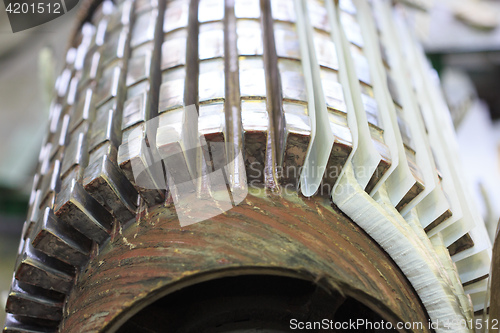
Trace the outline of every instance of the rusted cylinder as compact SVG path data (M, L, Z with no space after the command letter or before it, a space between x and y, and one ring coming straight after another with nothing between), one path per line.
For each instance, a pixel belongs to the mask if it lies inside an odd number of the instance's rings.
M329 293L341 296L336 308L341 308L346 299L352 298L364 304L386 321L397 322L422 322L424 331L428 318L415 292L393 261L358 227L343 214L332 207L327 198L302 199L297 196L259 195L250 194L242 204L227 212L204 222L181 228L172 208L157 207L123 230L115 230L111 239L90 261L78 276L74 290L68 300L61 326L61 332L113 332L146 306L181 289L209 280L241 276L264 275L288 277L308 281ZM182 307L196 300L182 298L177 306ZM336 313L330 313L324 318L333 320ZM167 326L158 331L169 332ZM353 319L359 314L351 313ZM237 285L244 290L247 286Z
M303 38L299 43L299 25L291 1L199 0L121 0L113 1L89 1L84 25L79 26L57 85L48 134L41 152L7 308L9 315L4 332L236 332L240 330L291 331L294 322L320 321L333 324L361 320L373 325L407 323L411 326L400 331L430 332L428 314L406 276L376 242L333 205L329 195L339 173L324 173L323 184L328 190L306 199L297 187L314 134L311 114L316 94L304 79L310 67ZM322 70L333 88L326 91L329 125L335 133L326 165L340 172L353 148L341 86L338 82L335 45L330 37L327 46L320 52L325 61ZM310 13L327 18L326 6L310 7ZM209 178L223 169L222 183ZM385 172L390 161L386 159L378 173ZM185 147L200 141L204 143L190 150ZM331 30L326 24L317 38ZM335 331L335 326L328 326L325 331Z

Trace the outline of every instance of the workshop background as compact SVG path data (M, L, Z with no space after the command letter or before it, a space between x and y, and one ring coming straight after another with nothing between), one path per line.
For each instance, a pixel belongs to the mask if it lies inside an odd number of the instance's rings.
M500 215L500 128L500 1L471 0L401 0L407 7L409 22L421 40L431 62L440 78L457 132L464 169L464 176L468 181L489 230L490 238L494 235ZM48 110L55 79L60 71L68 40L75 24L78 8L55 20L35 28L12 34L3 2L0 6L0 323L2 327L5 315L3 311L10 284L21 230L27 210L30 189L40 147L47 128Z

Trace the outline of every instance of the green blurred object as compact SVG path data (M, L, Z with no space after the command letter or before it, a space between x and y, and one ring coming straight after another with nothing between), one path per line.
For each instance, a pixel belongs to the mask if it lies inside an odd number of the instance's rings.
M20 217L24 218L26 214L29 200L28 196L23 193L11 189L5 188L0 187L0 216L7 216Z
M443 57L445 55L438 53L429 53L428 52L427 57L431 63L432 67L436 70L439 76L441 76L441 72L443 71L445 64L444 66Z

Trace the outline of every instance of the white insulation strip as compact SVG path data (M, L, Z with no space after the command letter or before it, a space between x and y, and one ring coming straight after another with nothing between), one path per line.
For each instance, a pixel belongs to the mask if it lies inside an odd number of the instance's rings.
M415 234L411 228L405 227L406 221L398 214L391 212L368 195L361 187L354 176L352 165L346 165L343 177L338 181L338 185L332 195L333 202L358 225L366 232L384 249L400 268L412 285L422 301L435 327L436 332L472 332L472 330L463 327L460 323L467 322L470 305L466 310L462 308L463 304L455 294L453 286L449 278L445 279L440 268L428 253L432 250L426 247L422 241Z

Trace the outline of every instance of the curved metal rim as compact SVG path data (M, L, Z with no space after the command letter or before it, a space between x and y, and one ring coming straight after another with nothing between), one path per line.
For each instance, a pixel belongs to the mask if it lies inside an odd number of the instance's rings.
M114 333L124 324L136 314L156 301L168 296L182 289L192 287L198 284L222 278L233 277L239 277L255 275L265 275L279 277L286 277L310 282L324 289L328 292L336 292L340 293L344 296L352 298L365 305L385 320L395 323L403 321L387 307L361 291L357 290L350 285L346 285L342 284L342 288L335 288L334 285L341 286L341 281L316 280L312 275L305 271L299 272L289 269L273 267L243 266L242 267L223 269L216 271L207 272L191 275L176 282L150 292L120 314L115 320L110 322L102 331L104 333ZM320 282L325 281L325 283Z

